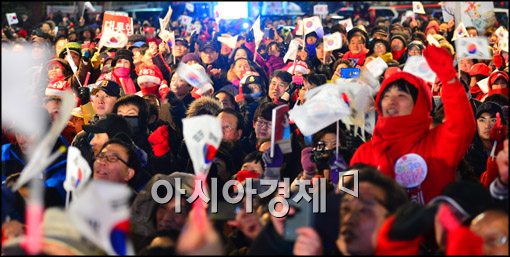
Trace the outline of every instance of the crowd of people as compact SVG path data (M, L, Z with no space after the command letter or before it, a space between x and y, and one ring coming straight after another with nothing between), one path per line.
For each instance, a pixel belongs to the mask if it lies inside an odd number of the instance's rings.
M296 35L298 28L288 29L304 18L280 19L261 18L261 29L269 31L257 45L253 30L242 31L238 23L195 18L198 30L190 31L180 19L171 21L169 28L176 35L173 43L158 38L158 25L145 21L136 26L124 48L97 47L101 36L102 16L75 21L66 16L56 21L51 14L45 21L32 25L24 23L4 27L2 31L2 52L32 47L34 61L46 54L51 57L37 75L35 96L42 99L49 126L58 119L64 92L72 92L77 104L53 149L75 146L93 170L91 181L103 180L124 185L130 189L130 239L137 255L208 254L257 255L261 254L330 255L410 255L427 254L508 255L508 45L500 42L496 23L482 31L467 26L468 37L488 37L492 59L458 59L453 38L458 21L446 22L425 14L400 20L378 17L371 23L361 17L353 17L353 29L348 29L328 18L323 21L323 33L311 32L304 36ZM292 207L285 218L270 215L269 201L283 196L277 192L254 201L253 213L240 206L233 217L202 219L207 213L182 199L160 204L153 199L151 191L156 181L164 180L175 186L178 177L188 196L193 192L195 175L193 164L183 134L183 119L209 114L220 120L223 136L206 179L216 178L220 187L232 179L245 184L246 179L291 180L291 195L296 195L296 183L325 178L327 212L311 214L313 222L293 229L296 237L289 240L288 235L292 217L305 208ZM347 68L364 68L379 57L389 67L375 80L380 87L373 96L377 119L372 132L363 139L347 123L331 124L309 138L290 120L291 153L284 153L277 144L270 155L273 108L287 104L290 109L305 104L308 91L332 83L340 84L347 79L341 70ZM25 211L29 184L13 190L20 173L27 164L30 149L35 146L36 139L2 122L2 251L5 255L26 253L18 240L26 231ZM43 243L43 254L106 254L105 250L83 238L65 213L66 195L64 188L67 155L63 154L45 169L43 238L60 244ZM398 183L395 163L407 154L418 154L425 162L426 176L418 186L423 201L412 201L414 191ZM437 79L432 83L402 70L410 56L423 56ZM207 89L196 89L176 72L181 63L208 75L213 85ZM325 52L323 34L341 33L342 48ZM300 42L295 60L283 60L293 38ZM218 41L218 37L229 33L238 38L234 48ZM343 180L339 174L349 170L358 170L357 185L350 179ZM337 189L344 181L346 188L358 188L356 197ZM429 34L438 42L439 46L428 44ZM74 73L70 59L78 67Z

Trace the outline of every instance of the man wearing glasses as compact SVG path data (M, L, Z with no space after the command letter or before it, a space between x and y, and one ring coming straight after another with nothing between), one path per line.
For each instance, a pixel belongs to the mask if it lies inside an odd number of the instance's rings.
M93 167L93 179L106 180L112 182L127 184L134 176L138 166L135 152L132 146L120 139L114 138L105 143L99 154L96 157Z

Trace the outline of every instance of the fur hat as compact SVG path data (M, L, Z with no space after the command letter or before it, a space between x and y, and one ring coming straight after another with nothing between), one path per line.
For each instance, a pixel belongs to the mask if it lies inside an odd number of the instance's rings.
M186 117L194 117L200 115L207 114L215 116L219 113L222 108L222 106L220 102L216 99L211 97L200 97L192 102L189 106L189 107L186 113Z

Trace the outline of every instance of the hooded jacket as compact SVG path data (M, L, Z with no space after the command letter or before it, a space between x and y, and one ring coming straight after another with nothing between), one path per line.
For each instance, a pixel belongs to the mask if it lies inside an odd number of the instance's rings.
M432 107L432 99L430 90L422 79L405 72L397 72L389 77L384 81L376 98L376 106L379 117L376 123L372 139L362 145L355 153L350 164L363 163L372 165L388 176L395 178L394 167L397 160L407 153L417 153L427 162L428 174L421 186L426 202L440 194L444 187L455 179L456 168L467 150L476 131L476 125L472 115L474 115L463 87L457 78L451 83L443 82L444 86L442 98L445 112L445 122L430 130L431 119L430 114ZM404 79L417 88L418 92L414 107L410 115L394 117L383 117L381 108L379 104L382 98L382 94L386 87L399 79Z

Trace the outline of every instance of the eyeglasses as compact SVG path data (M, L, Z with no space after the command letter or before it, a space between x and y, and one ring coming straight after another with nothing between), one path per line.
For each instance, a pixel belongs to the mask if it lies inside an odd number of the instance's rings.
M105 160L110 163L114 163L120 161L125 164L125 165L129 167L129 164L118 156L118 155L115 154L107 155L104 153L100 153L95 157L96 159L96 161L105 161Z
M269 128L270 127L271 127L272 122L270 121L266 121L261 119L257 119L256 121L257 125L261 127L265 126Z
M271 81L270 86L277 86L282 87L286 87L290 84L283 82L279 82L279 83L275 81Z

